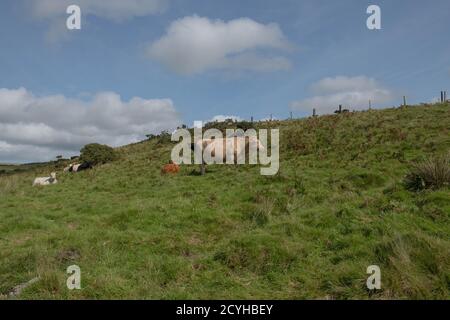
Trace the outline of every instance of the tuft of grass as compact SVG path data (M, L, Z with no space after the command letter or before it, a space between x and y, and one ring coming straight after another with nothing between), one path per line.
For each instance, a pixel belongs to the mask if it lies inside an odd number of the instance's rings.
M213 257L215 260L220 262L226 266L232 271L237 272L251 272L259 275L263 275L274 272L285 272L290 268L297 258L293 253L286 248L286 245L270 237L257 235L249 235L237 241L231 241L222 248L217 251Z
M450 154L443 156L439 156L427 159L424 161L414 164L405 178L405 185L408 190L415 191L420 191L426 189L439 189L450 185Z
M257 203L253 206L251 211L247 214L248 218L253 221L258 225L261 226L266 224L270 221L272 214L274 210L274 202L272 199L265 197L258 197Z
M0 179L0 193L6 194L7 193L15 191L17 189L18 181L18 177L14 175L15 176L1 176Z
M448 250L443 244L436 240L422 235L412 234L397 235L389 240L382 242L374 249L380 264L386 267L396 270L396 273L387 274L384 278L384 287L396 287L401 288L404 297L408 297L414 299L432 299L437 292L433 292L434 282L440 282L443 286L448 285L448 272L443 269L449 263Z

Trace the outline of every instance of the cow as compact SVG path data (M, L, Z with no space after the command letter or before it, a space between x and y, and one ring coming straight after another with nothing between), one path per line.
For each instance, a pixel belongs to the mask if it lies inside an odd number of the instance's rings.
M169 164L164 165L162 169L161 170L161 174L177 174L180 170L179 164L178 166L176 163L175 165L171 159L169 162Z
M56 173L54 172L52 172L49 177L41 177L35 178L34 183L33 181L33 186L44 186L58 183L57 179L56 178Z
M262 144L256 136L252 136L238 137L233 137L225 138L207 139L203 139L191 144L191 148L195 153L199 150L205 151L206 148L208 154L211 154L211 157L216 157L216 151L218 157L220 157L224 164L226 162L227 152L227 148L234 148L230 151L230 155L233 155L234 164L237 164L239 158L245 159L246 150L250 150L250 146L254 147L255 151L258 150L264 151L265 149ZM201 176L205 174L206 167L206 163L202 156L201 172ZM230 144L232 141L233 145Z
M63 172L78 172L93 168L92 167L92 164L89 162L84 162L81 164L71 164L63 170L65 171Z

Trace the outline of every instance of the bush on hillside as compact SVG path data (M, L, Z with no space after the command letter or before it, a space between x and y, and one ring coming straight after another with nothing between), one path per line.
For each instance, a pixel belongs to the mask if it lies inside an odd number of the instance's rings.
M93 165L104 164L113 161L117 158L117 153L113 148L106 145L102 145L97 143L92 143L94 144L89 144L83 147L80 152L80 160L84 162L89 162Z
M435 157L413 165L410 171L405 178L405 185L408 190L415 191L420 191L426 189L438 189L450 185L450 153L447 156Z

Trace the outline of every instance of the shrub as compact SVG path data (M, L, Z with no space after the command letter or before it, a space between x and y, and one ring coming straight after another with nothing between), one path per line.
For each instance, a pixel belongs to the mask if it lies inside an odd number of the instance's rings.
M93 143L94 144L89 144L83 147L80 152L80 160L84 162L89 162L93 165L108 163L117 159L117 155L115 150L111 147L104 145Z
M447 156L435 157L413 165L410 171L405 178L404 182L407 189L413 191L419 191L425 189L438 189L450 185L450 153Z

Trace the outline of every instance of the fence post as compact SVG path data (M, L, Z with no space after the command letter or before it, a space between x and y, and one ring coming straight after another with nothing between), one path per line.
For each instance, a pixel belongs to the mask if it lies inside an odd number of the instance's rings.
M251 123L253 123L253 116L251 116Z
M371 110L372 105L371 104L371 100L369 100L369 110Z
M403 106L406 107L407 105L406 96L403 96Z
M441 93L440 96L440 102L443 103L444 101L444 92L443 91L439 92Z
M313 108L313 117L316 117L316 110L317 109Z
M290 118L292 121L293 117L293 114L291 110L290 114Z
M342 113L342 105L339 105L339 113Z
M444 103L448 102L447 101L447 93L448 92L444 91Z

